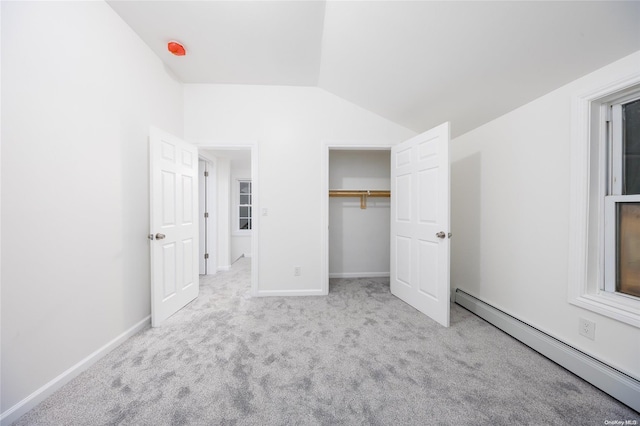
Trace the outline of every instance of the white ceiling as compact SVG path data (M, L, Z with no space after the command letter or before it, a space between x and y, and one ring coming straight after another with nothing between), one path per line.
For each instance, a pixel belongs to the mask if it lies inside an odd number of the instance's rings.
M218 83L317 86L419 133L446 120L452 121L453 136L459 135L615 60L640 49L640 2L586 1L553 2L427 1L235 1L109 1L111 6L185 83ZM183 42L189 53L181 59L166 52L166 43L173 39Z
M198 151L206 154L217 157L226 158L230 160L232 169L250 169L251 165L251 149L242 149L238 150L232 149L219 150L213 149L206 149Z
M317 86L320 64L321 43L325 2L261 1L256 2L236 1L108 1L110 5L172 70L184 83L212 83ZM180 41L188 51L186 57L175 57L167 51L167 43L172 40Z

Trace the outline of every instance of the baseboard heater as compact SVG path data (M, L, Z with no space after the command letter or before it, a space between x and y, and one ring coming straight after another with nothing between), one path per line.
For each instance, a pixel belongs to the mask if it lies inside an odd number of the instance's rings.
M465 308L561 366L575 374L633 409L640 412L640 381L637 380L529 325L461 290L457 289L455 293L455 303Z

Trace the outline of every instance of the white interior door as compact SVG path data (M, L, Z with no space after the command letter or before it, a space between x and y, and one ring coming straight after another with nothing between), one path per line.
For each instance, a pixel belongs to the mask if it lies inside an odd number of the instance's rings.
M198 156L196 147L158 129L150 128L150 200L151 276L152 326L157 326L198 296L199 290L198 259L198 222L196 217L198 210Z
M445 327L449 326L450 289L449 252L449 157L448 153L449 135L449 122L439 126L391 148L391 232L390 287L393 294L441 324Z

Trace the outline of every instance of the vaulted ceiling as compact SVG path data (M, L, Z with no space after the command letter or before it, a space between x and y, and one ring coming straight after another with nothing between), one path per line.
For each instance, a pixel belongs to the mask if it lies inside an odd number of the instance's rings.
M472 129L604 65L640 49L640 2L590 1L470 1L234 1L109 1L110 5L184 83L204 83L317 86L419 133L446 120L452 121L453 137ZM165 49L169 40L179 40L188 49L185 57L174 57Z

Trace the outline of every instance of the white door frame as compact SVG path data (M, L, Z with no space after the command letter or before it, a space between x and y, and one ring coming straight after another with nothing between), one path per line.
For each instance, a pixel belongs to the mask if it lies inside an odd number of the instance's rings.
M217 227L212 225L217 222L217 211L215 207L217 181L216 176L217 166L214 161L199 155L199 160L204 161L207 166L207 170L209 173L205 197L206 201L206 207L209 213L207 228L206 234L204 230L200 230L200 237L204 237L207 251L210 255L206 262L207 275L215 275L217 272L217 256L211 256L211 251L217 252ZM200 180L204 176L198 175L198 183L200 186Z
M329 187L329 150L360 150L367 151L382 150L389 151L398 142L388 141L356 140L326 140L321 142L321 222L321 250L320 257L321 261L320 266L320 287L322 295L328 295L329 289L329 231L328 227L329 207L328 195Z
M252 259L251 264L251 295L255 297L259 295L259 273L258 275L260 238L259 236L260 220L261 216L259 192L260 188L259 181L259 147L257 141L248 141L238 142L201 140L199 141L189 141L197 146L198 150L251 150L251 167L252 191L253 195L252 200L252 224L251 237L252 241L251 250L251 255Z

